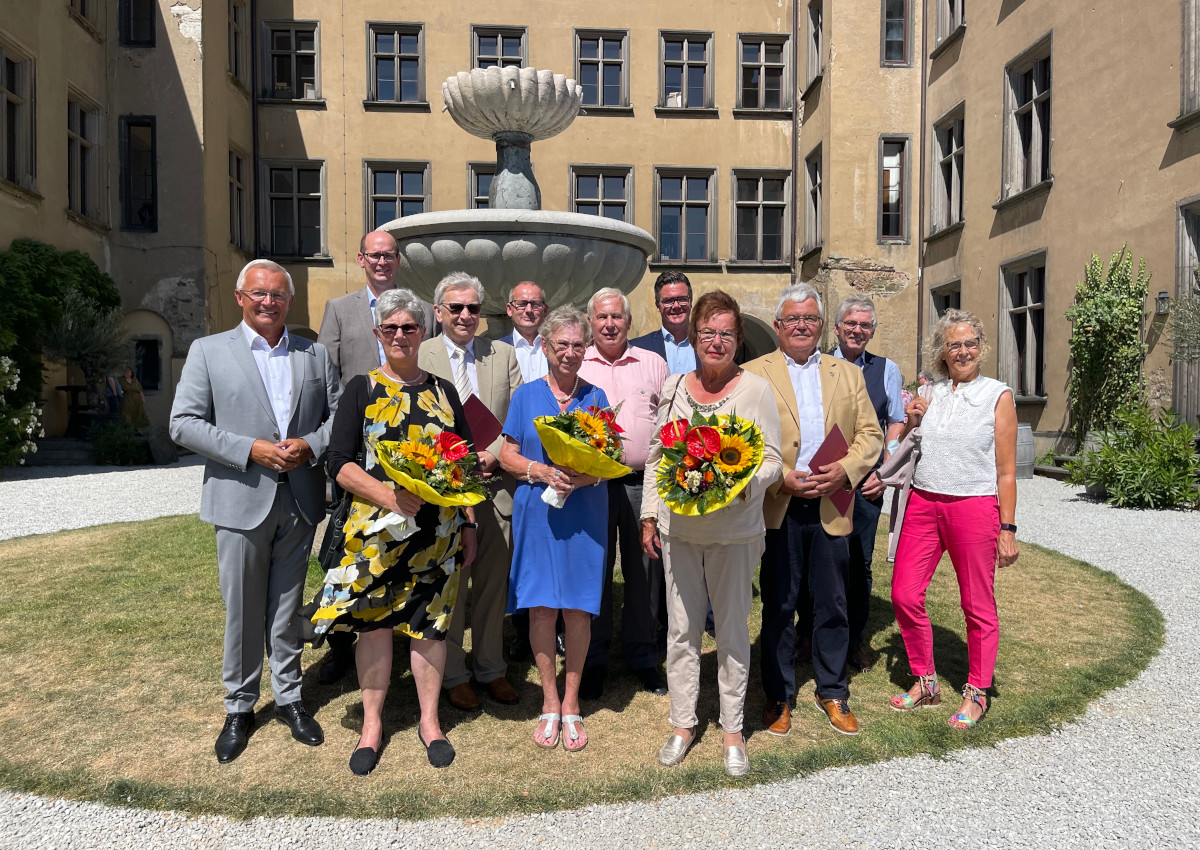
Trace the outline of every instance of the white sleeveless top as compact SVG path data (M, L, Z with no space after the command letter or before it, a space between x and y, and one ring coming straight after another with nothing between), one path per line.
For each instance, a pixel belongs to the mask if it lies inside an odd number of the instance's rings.
M956 496L984 496L997 494L997 475L995 459L995 409L1000 396L1010 388L1000 381L981 376L968 383L960 383L956 391L952 389L952 381L945 379L934 383L928 409L921 423L921 457L914 470L913 486L933 493ZM1014 404L1010 391L1008 404Z

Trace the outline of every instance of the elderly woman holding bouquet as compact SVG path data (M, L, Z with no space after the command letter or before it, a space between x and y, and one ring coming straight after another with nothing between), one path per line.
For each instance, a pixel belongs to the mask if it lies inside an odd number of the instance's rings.
M603 391L578 377L591 334L586 316L574 307L562 306L549 313L540 331L549 369L546 377L521 386L513 394L503 432L505 439L499 457L500 465L517 480L513 514L513 555L509 586L508 613L529 610L530 642L543 687L543 708L533 738L538 746L552 750L560 739L568 752L582 750L589 740L581 717L578 690L590 638L591 618L599 614L604 574L608 507L607 488L597 486L603 479L550 463L533 420L573 412L602 439L606 423L587 409L605 410L609 403ZM560 699L557 682L555 628L560 610L565 624L565 689Z
M725 770L738 777L750 770L742 727L751 651L748 623L752 594L752 577L764 549L763 497L781 471L780 422L771 387L765 380L742 370L733 359L743 340L743 321L737 302L723 291L702 295L695 304L689 337L697 356L697 370L669 378L662 391L657 420L660 431L650 447L641 513L644 551L664 561L669 624L666 667L674 731L659 751L659 762L669 766L681 763L698 732L697 705L700 683L700 653L707 609L712 604L718 653L718 681Z
M460 569L472 561L476 548L473 510L469 507L438 507L390 481L383 460L412 456L421 468L445 471L448 485L469 489L472 457L466 443L471 437L453 384L420 370L416 354L425 332L422 305L408 290L391 290L378 297L374 333L383 347L386 362L376 370L348 381L333 426L327 457L328 473L354 498L345 526L345 553L340 566L328 572L313 621L317 635L338 631L358 632L356 663L364 710L363 730L349 763L353 773L365 776L376 766L383 741L382 710L392 672L393 631L411 637L411 665L420 707L418 736L433 767L448 767L456 753L440 727L438 707L446 656L445 637L458 596Z

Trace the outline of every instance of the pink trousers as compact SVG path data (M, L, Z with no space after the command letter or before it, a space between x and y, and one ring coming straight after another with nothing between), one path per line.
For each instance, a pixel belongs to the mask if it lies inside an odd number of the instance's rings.
M913 674L919 676L935 673L932 631L925 604L927 591L942 555L948 551L958 580L961 605L965 616L969 671L968 683L984 690L991 686L998 649L999 628L994 588L999 520L998 504L995 496L947 496L914 489L910 493L895 561L892 585L892 602Z

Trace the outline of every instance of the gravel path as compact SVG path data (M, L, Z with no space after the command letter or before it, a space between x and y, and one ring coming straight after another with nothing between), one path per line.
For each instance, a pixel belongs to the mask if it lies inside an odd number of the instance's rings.
M5 848L139 847L146 848L407 847L418 834L422 845L445 847L597 847L782 847L819 844L852 847L1000 846L1009 847L1200 847L1200 739L1190 724L1191 684L1200 650L1200 513L1122 511L1078 499L1076 488L1041 478L1019 482L1018 536L1108 569L1150 596L1167 617L1167 641L1162 652L1136 681L1095 701L1082 718L1051 735L1005 741L993 749L960 751L940 760L918 757L861 767L829 770L773 785L619 806L605 806L474 823L446 819L419 824L371 820L294 819L242 821L120 809L0 792L0 835ZM30 502L71 511L59 528L197 510L200 472L194 465L169 469L87 473L55 480L35 474L0 482L0 538L48 529L29 526Z

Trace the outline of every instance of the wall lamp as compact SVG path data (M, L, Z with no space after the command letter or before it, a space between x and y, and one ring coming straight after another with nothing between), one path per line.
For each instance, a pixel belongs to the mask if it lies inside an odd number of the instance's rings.
M1167 291L1160 291L1157 296L1155 302L1155 315L1160 316L1164 316L1169 313L1170 301L1169 295Z

